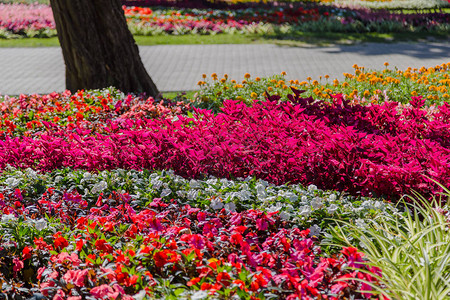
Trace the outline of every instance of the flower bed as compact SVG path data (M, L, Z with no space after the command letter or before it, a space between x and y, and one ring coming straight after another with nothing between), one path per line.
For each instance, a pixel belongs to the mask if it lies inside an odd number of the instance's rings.
M128 25L132 33L136 35L174 35L197 34L205 35L222 33L231 34L247 34L293 36L299 32L332 32L359 33L376 32L381 33L406 32L447 33L450 21L448 14L442 13L412 14L390 13L385 11L373 12L363 9L353 9L330 6L316 5L306 3L301 5L276 7L237 9L233 10L207 9L172 9L132 7L124 7ZM48 37L56 35L55 26L50 7L45 5L5 4L0 4L0 37L5 38L30 37Z
M433 218L418 217L413 222L403 208L385 200L397 201L403 194L418 191L427 196L443 191L432 179L450 186L450 105L445 103L429 107L421 96L414 96L407 105L383 99L378 103L361 103L336 94L325 100L302 97L303 93L293 87L289 94L283 83L269 79L252 80L247 74L245 88L272 86L281 96L266 94L267 99L252 101L251 97L243 96L242 100L216 100L220 112L197 108L209 103L180 99L156 101L110 89L1 98L0 155L0 297L59 299L215 299L219 298L264 299L374 299L375 289L383 288L388 295L395 292L395 271L384 264L385 272L365 260L380 255L359 235L378 227L377 219L392 225L392 235L399 227L412 250L420 247L408 241L410 233L395 220L414 224L407 228L431 228L435 219L447 227L448 208L432 208ZM447 73L443 67L420 71L430 83ZM402 73L396 74L412 80L426 80ZM434 249L430 261L442 261L447 258L436 257ZM436 282L440 292L445 291L446 283ZM408 277L416 278L420 271L417 267ZM365 251L370 247L370 255L364 256L355 246ZM447 231L443 229L439 239L445 241ZM412 223L429 220L421 227ZM366 73L358 66L357 75ZM422 96L434 92L427 88ZM377 72L379 77L391 71Z
M198 82L200 89L195 97L200 107L218 110L225 99L237 99L249 103L254 99L261 100L266 99L266 93L278 95L285 99L291 91L290 87L305 91L304 95L325 100L331 100L333 94L342 94L344 98L354 103L365 105L371 103L381 103L387 101L394 101L405 104L410 102L411 97L423 95L427 106L440 105L450 100L450 63L444 63L431 68L408 68L407 70L389 69L386 61L384 71L369 70L354 64L355 74L344 73L344 81L333 79L326 75L313 79L307 76L303 81L295 80L286 80L286 72L267 78L253 77L248 73L244 75L244 80L240 82L230 78L226 74L221 78L215 73L211 75L212 81L208 81L205 73L203 79Z
M18 35L30 37L46 37L55 36L56 34L55 26L51 9L48 5L38 4L34 5L18 4L4 4L0 3L0 38L9 38Z
M48 171L69 166L89 170L106 170L118 168L133 169L172 169L178 174L189 177L212 175L223 178L255 176L276 184L293 183L314 184L322 188L347 191L353 194L382 196L397 198L413 189L427 195L436 189L434 184L422 176L426 175L446 185L449 181L449 105L445 104L430 111L422 107L424 101L415 96L410 106L399 107L397 103L391 102L369 106L353 105L338 95L329 103L301 97L300 91L294 90L289 102L264 101L249 107L237 101L228 100L223 103L223 112L216 115L207 110L196 110L188 116L179 115L173 118L127 118L128 110L103 123L82 115L75 121L71 115L65 119L30 122L36 124L37 130L26 132L26 136L15 137L11 135L15 126L14 121L4 122L4 133L1 141L0 168L4 169L8 165L25 168L29 167ZM108 111L119 110L121 99L114 105L105 100L104 109ZM269 100L279 100L276 95Z
M56 171L48 177L30 170L12 170L2 184L1 207L3 214L0 226L5 234L0 249L6 258L0 264L3 269L1 278L11 284L9 293L22 282L54 299L85 296L112 299L120 295L125 299L133 299L129 295L187 298L191 296L203 299L209 295L228 297L232 296L262 298L272 297L312 299L320 295L339 298L358 295L355 290L361 287L355 282L340 282L336 279L358 276L374 282L372 277L345 267L361 266L362 256L353 248L344 248L341 254L332 258L322 252L315 235L319 235L316 228L302 230L294 227L276 212L264 213L257 210L245 210L239 213L229 209L216 207L213 200L206 211L184 204L182 200L163 201L152 196L148 201L143 197L121 192L108 185L104 180L114 177L118 186L132 178L136 183L149 175L152 180L152 187L158 189L158 181L165 178L158 174L118 171L96 175L86 172ZM198 185L218 186L211 182L189 182L177 177L170 178L195 192L202 192ZM80 180L91 189L82 197L69 183ZM53 187L42 189L36 193L31 186L43 184L41 179ZM14 189L14 179L27 189ZM317 190L303 190L303 194L314 195ZM44 218L51 210L51 219ZM21 289L24 294L29 289ZM232 182L238 185L245 182Z

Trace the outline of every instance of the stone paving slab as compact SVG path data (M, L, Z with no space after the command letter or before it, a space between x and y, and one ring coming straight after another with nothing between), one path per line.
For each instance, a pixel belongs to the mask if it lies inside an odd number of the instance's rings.
M173 91L194 90L198 88L197 82L202 79L202 74L216 73L220 76L226 73L233 79L242 80L244 74L248 72L253 76L268 76L285 71L288 79L304 80L309 76L316 80L320 76L328 75L332 78L343 79L343 72L352 73L354 64L371 69L384 69L383 62L389 62L391 67L395 66L402 70L408 67L428 67L450 62L450 42L429 42L427 43L395 43L391 44L369 43L354 45L342 45L326 47L292 47L269 44L255 45L179 45L140 46L141 57L147 70L161 91ZM0 94L16 95L22 93L47 93L65 90L64 65L61 48L0 48Z

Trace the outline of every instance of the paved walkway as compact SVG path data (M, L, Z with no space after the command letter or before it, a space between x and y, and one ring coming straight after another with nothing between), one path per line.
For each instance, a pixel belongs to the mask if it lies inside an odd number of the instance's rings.
M149 73L161 91L173 91L194 90L203 73L210 74L215 72L220 76L226 73L236 80L242 80L246 71L253 76L267 76L287 71L287 79L305 80L308 76L315 78L328 74L332 78L342 79L342 72L352 73L354 64L380 70L384 68L383 63L387 61L391 67L396 66L400 69L423 66L428 67L450 62L450 43L442 42L431 42L427 43L363 44L350 46L344 45L328 47L291 47L268 44L258 45L169 45L140 47L141 57ZM65 90L64 63L60 48L0 48L0 94L16 95L22 93L47 93Z

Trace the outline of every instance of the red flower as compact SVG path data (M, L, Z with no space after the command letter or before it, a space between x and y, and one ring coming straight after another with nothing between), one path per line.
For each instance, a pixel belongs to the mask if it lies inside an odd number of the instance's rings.
M95 242L95 246L97 250L102 251L108 253L112 253L113 251L113 247L107 243L107 241L103 239L100 239Z
M217 275L216 280L219 284L220 283L226 287L230 285L231 283L231 279L230 275L226 272L221 272Z
M210 290L213 286L212 284L204 282L200 287L201 290Z
M60 235L58 235L55 237L54 244L55 248L59 250L61 250L68 246L68 242L65 238Z
M22 252L22 257L24 260L27 259L31 258L33 249L32 247L27 246L25 247L24 248Z
M200 279L201 278L197 277L195 278L194 278L187 282L187 286L192 286L197 284L200 280Z

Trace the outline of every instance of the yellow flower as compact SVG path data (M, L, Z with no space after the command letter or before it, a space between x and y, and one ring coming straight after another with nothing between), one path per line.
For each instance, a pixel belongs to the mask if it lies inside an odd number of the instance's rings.
M261 79L258 77L256 77L255 80L257 82L259 82Z
M258 95L256 94L258 93L252 92L250 96L251 96L252 99L256 99Z
M314 80L312 84L312 85L316 86L320 83L316 80Z
M364 92L364 96L367 97L370 95L370 91L369 90L365 90Z
M347 82L343 82L342 86L344 87L348 87L349 85L349 83Z
M245 73L244 77L247 79L248 79L252 76L248 73Z
M226 81L225 77L224 79L223 77L220 81L222 82L220 83L225 83Z
M333 85L336 86L340 85L339 84L339 81L336 79L333 80Z
M273 91L273 88L269 86L267 89L269 92Z
M233 79L232 81L231 79L231 83L236 84L236 80Z
M441 96L445 99L446 99L450 98L449 94L446 93Z

